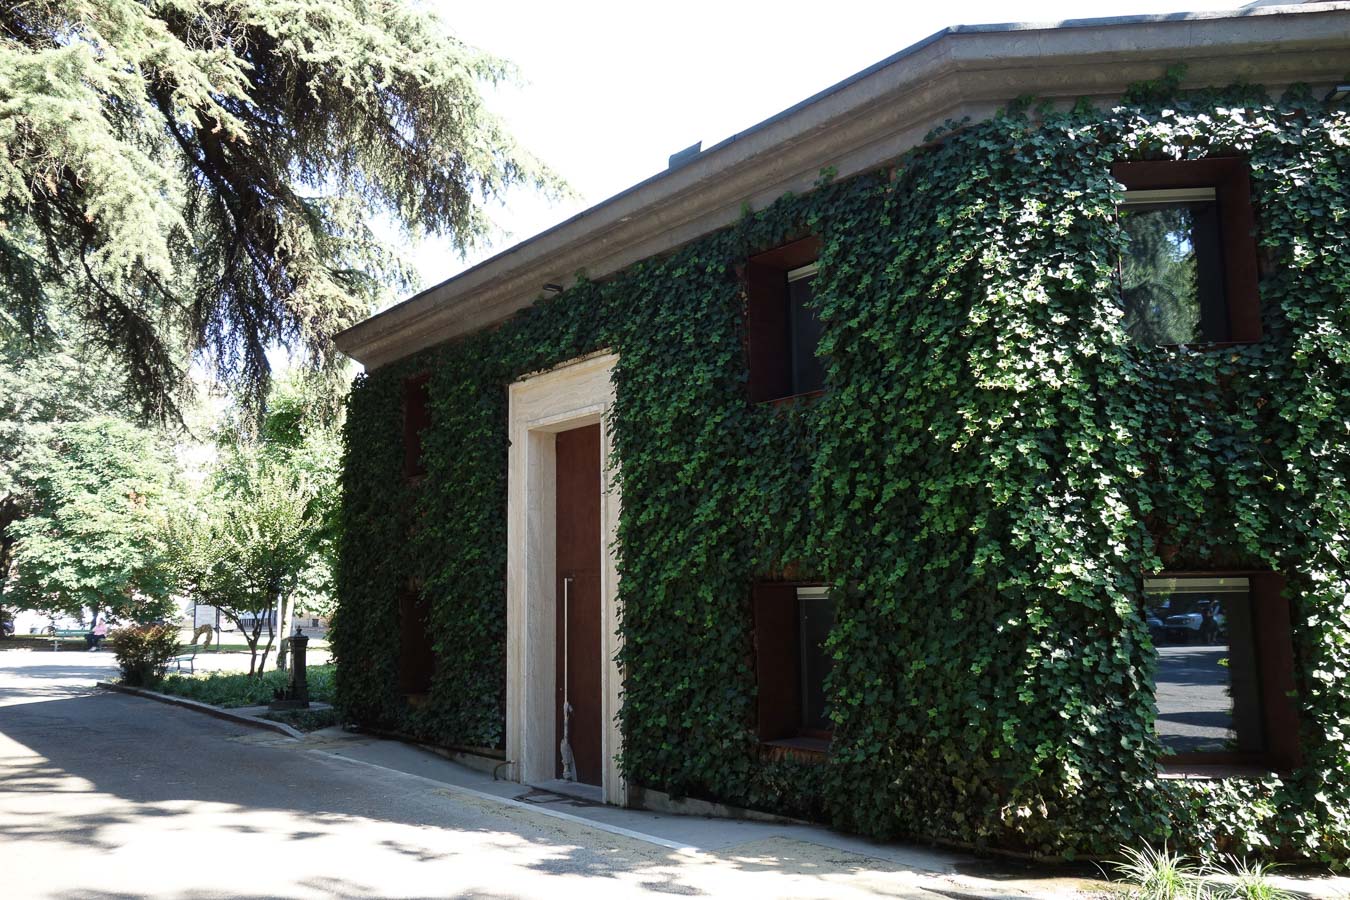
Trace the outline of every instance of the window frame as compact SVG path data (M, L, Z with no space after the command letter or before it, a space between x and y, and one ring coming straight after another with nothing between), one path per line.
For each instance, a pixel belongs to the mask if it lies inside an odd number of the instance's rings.
M824 387L798 392L793 389L793 354L791 314L789 310L788 274L818 263L822 244L818 237L808 236L750 257L745 264L743 277L746 299L745 313L748 384L751 401L757 403L776 402L821 395Z
M1228 339L1221 341L1197 341L1185 346L1220 348L1257 342L1263 335L1259 289L1260 272L1255 234L1256 222L1252 203L1248 161L1240 157L1212 157L1198 160L1131 161L1112 164L1112 176L1130 192L1214 188L1217 207L1223 278L1222 296L1228 317Z
M1149 579L1247 578L1258 690L1266 745L1260 753L1228 752L1200 752L1165 754L1158 760L1163 775L1209 774L1284 773L1302 764L1294 667L1293 637L1290 604L1285 592L1286 580L1282 574L1266 570L1165 570L1145 575Z
M757 686L756 717L756 734L761 744L810 753L827 754L834 729L811 728L802 722L804 673L799 626L800 605L799 589L825 589L827 598L829 585L816 581L757 581L752 586L754 664Z

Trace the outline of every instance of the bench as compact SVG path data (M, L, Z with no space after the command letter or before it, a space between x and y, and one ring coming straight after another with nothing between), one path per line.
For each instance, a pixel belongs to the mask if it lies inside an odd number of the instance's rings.
M45 631L46 636L52 640L54 652L59 649L60 639L76 637L86 638L89 633L88 629L81 628L77 629L60 629L48 627Z
M182 673L184 664L186 664L188 674L195 674L194 667L194 661L197 654L198 648L196 644L191 644L181 653L171 658L169 662L174 663L176 671Z

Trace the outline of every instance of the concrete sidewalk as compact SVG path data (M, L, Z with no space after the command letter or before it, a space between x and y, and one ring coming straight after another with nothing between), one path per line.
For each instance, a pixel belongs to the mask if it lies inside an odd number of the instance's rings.
M309 733L295 748L371 768L419 777L431 792L444 791L529 810L695 856L730 857L743 865L753 865L757 856L763 864L813 870L863 865L879 874L902 875L925 890L951 897L1038 897L1055 898L1116 896L1116 888L1098 879L1084 877L1078 872L1053 873L1053 868L985 860L966 854L904 844L876 842L807 824L726 819L618 808L503 780L406 743L332 728ZM257 739L273 742L271 735Z
M731 852L740 861L749 849L773 858L777 867L787 861L805 868L829 867L843 859L865 859L877 872L904 873L927 891L954 897L1125 898L1126 888L1103 879L1093 864L1023 863L910 844L878 842L808 824L753 821L620 808L561 795L553 791L502 780L411 744L333 728L311 733L300 742L302 749L369 767L417 776L456 792L533 809L676 850L718 856ZM1293 874L1277 871L1270 880L1281 889L1319 900L1350 900L1350 877L1319 874Z

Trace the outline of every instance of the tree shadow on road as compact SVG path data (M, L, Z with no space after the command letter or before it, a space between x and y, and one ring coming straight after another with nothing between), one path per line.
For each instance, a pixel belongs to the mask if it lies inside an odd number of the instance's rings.
M863 875L882 880L904 869L881 860L798 841L761 841L695 857L654 844L435 787L422 778L384 769L359 767L326 753L296 752L304 746L178 708L119 694L85 694L55 700L0 707L0 845L40 849L64 859L123 858L143 836L180 833L192 860L215 860L216 846L263 848L258 859L316 859L327 871L342 871L342 850L357 836L378 867L416 866L415 873L446 872L446 889L466 888L489 868L483 889L472 888L454 896L494 897L494 883L515 884L543 874L566 890L590 883L608 897L619 892L694 896L723 892L705 888L713 877L779 876L781 884L825 895L831 881ZM358 899L417 894L378 883L309 877L278 867L277 881L257 896L322 896ZM79 877L78 890L62 889L62 900L115 900L152 895L146 892L119 893L122 883ZM251 897L249 881L231 883L229 891L180 887L170 879L152 896L182 900L226 896Z

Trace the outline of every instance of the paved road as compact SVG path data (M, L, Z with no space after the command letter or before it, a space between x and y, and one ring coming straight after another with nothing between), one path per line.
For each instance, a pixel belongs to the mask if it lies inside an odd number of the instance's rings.
M626 898L665 894L723 897L935 897L916 874L865 856L790 840L752 842L714 852L676 850L445 788L417 776L362 765L325 754L322 744L295 742L154 702L90 688L111 662L66 654L0 653L0 893L6 900L255 897L337 898L450 897Z
M1159 711L1157 728L1165 746L1176 752L1222 751L1235 739L1233 699L1230 695L1230 669L1222 661L1231 655L1228 645L1183 645L1159 646L1159 668L1156 680L1156 700Z

